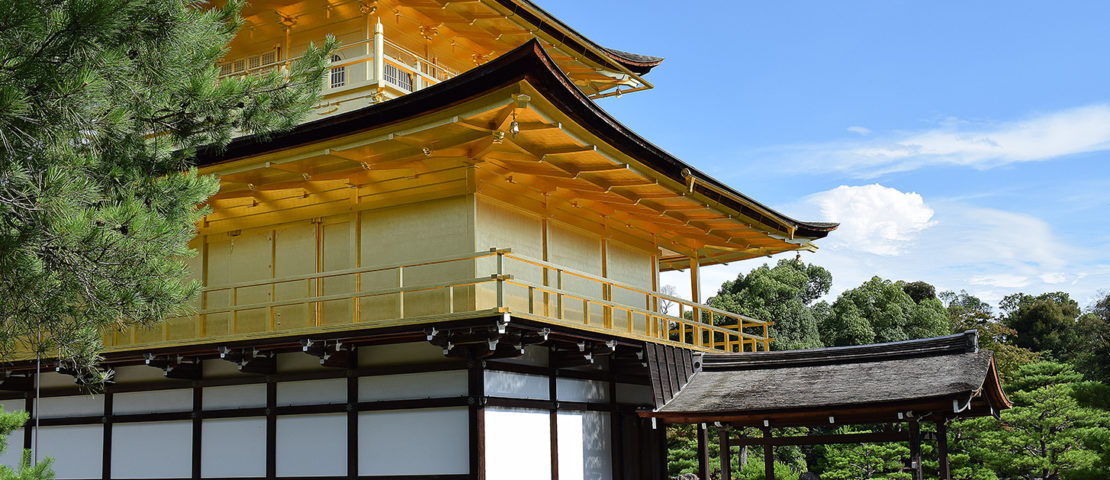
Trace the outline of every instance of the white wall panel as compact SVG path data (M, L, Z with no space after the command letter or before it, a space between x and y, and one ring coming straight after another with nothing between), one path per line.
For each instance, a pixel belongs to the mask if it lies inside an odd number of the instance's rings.
M266 384L253 384L207 387L203 389L202 400L202 406L206 410L242 408L257 408L266 406Z
M132 383L155 383L168 381L161 369L152 367L145 365L135 365L131 366L125 366L113 368L115 372L114 379L117 384Z
M79 416L104 415L104 398L100 395L74 395L76 396L54 397L45 397L39 399L39 411L40 418L53 418Z
M560 480L607 480L611 478L612 470L610 418L608 413L600 412L560 412L557 419L558 435L558 456Z
M193 394L191 389L176 389L172 390L164 390L118 393L113 396L113 414L131 414L190 411L193 406Z
M206 478L217 477L227 478L234 477L264 477L266 473L266 456L265 445L266 421L264 417L255 418L209 419L202 421L202 452L201 475Z
M39 442L40 458L47 456L54 457L53 469L58 479L77 479L100 478L102 474L103 425L74 425L72 426L40 427L41 436ZM19 452L22 442L22 435L12 435L9 439L18 438L15 450Z
M485 392L487 396L533 399L546 400L550 399L549 386L549 379L543 376L486 370L485 375Z
M557 398L559 401L582 402L605 402L609 400L608 389L608 383L603 381L576 379L570 378L557 378L556 389Z
M313 415L279 416L277 420L277 446L276 457L277 477L297 476L346 476L346 414L324 414Z
M467 374L465 370L448 371L376 376L359 378L358 395L359 401L403 400L410 399L454 397L466 396L468 392Z
M113 478L122 479L145 478L186 478L191 476L191 454L192 424L188 421L175 422L121 423L113 424L111 468Z
M538 480L550 479L550 414L545 411L489 408L485 410L486 470L488 480L517 480L521 479Z
M409 475L464 474L469 472L468 426L468 408L448 408L399 411L365 412L359 415L359 438L358 442L359 460L359 475Z
M347 378L336 378L332 379L313 380L289 382L281 382L277 384L277 402L278 406L347 403Z

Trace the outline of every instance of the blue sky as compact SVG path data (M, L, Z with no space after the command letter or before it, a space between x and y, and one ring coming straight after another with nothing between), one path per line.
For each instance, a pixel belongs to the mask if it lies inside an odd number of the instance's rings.
M1110 287L1110 73L1105 47L1110 44L1110 2L1073 2L707 1L691 2L546 0L540 5L601 45L667 58L647 77L657 88L599 102L602 106L632 129L675 155L761 201L803 220L840 220L842 228L819 243L823 249L802 258L828 267L834 275L834 295L875 275L892 279L929 281L941 289L965 289L993 303L1013 292L1067 291L1084 306ZM702 291L715 292L720 283L763 262L750 261L705 269ZM688 293L688 280L672 274L663 280Z

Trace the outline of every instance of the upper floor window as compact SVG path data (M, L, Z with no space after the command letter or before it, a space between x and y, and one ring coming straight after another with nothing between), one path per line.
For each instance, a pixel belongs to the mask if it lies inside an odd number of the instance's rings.
M330 71L330 87L335 88L344 86L346 83L346 72L344 64L339 66L332 67ZM335 63L340 62L342 59L340 55L336 54L332 56L331 62Z

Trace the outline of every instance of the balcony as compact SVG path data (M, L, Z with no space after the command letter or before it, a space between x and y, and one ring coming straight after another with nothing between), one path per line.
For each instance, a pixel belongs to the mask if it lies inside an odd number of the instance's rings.
M347 111L414 92L456 76L457 72L408 50L386 39L379 34L371 38L339 46L332 58L329 73L325 76L321 100L315 107L317 114L322 116ZM250 75L264 75L274 70L287 71L288 65L299 58L279 59L278 49L231 60L218 65L220 79Z
M184 344L406 325L429 324L508 313L514 317L626 338L681 346L703 351L749 352L769 349L768 326L773 324L514 253L506 248L404 264L380 265L205 287L191 316L171 318L160 326L105 333L104 342L110 351L155 347L161 344Z

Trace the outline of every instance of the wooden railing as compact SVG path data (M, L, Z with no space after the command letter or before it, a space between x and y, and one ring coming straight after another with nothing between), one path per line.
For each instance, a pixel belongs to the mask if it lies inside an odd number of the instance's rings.
M496 312L515 314L537 320L588 328L621 336L679 344L706 351L746 352L769 349L767 322L696 303L645 288L517 254L506 248L463 254L424 261L364 267L254 280L204 287L200 296L200 306L193 315L173 318L154 328L105 333L105 342L110 346L117 346L283 332L292 329L360 324L368 326L429 321ZM679 309L677 317L661 306L668 302ZM484 270L488 275L471 276ZM182 328L190 331L182 338Z
M336 50L337 59L333 59L324 80L324 101L316 108L329 114L337 104L345 100L333 98L342 92L372 86L393 88L401 94L411 93L452 78L459 73L418 55L382 37L379 36L343 45ZM274 70L287 72L289 64L301 57L293 57L253 66L239 70L229 67L238 61L221 64L224 68L218 78L239 77L249 75L262 75ZM381 42L381 62L375 61L379 50L375 44ZM341 77L343 82L333 82L336 77ZM385 98L372 97L379 101Z

